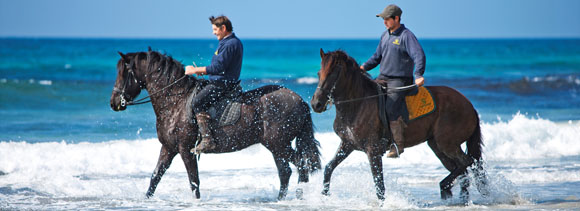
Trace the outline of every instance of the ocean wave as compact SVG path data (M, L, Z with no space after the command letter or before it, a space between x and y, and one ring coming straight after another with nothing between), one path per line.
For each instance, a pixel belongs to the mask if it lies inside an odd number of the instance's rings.
M510 121L501 121L494 123L484 123L482 126L482 132L484 136L486 156L492 160L500 160L504 161L524 159L557 158L558 157L580 155L580 145L577 144L577 134L580 134L580 121L554 122L539 117L531 118L517 112Z
M47 86L52 85L53 81L51 80L43 80L31 79L25 80L13 79L9 80L5 78L1 78L3 79L0 79L0 83L13 83L17 84L22 82L30 84L34 84L45 85Z
M32 171L39 168L59 170L70 167L70 171L87 172L135 173L143 171L148 172L155 164L161 144L153 138L134 140L117 140L95 143L83 142L75 144L60 142L32 143L0 141L0 171L9 172L26 169ZM576 135L580 133L580 121L554 122L536 117L528 117L518 112L511 120L488 123L482 123L482 132L484 139L484 155L486 160L503 162L572 156L580 155L580 147L577 143ZM213 170L271 167L272 163L265 157L271 157L271 153L265 148L260 145L254 145L242 151L222 154L209 154L203 156L202 163L211 162L210 165L204 164L204 169ZM390 164L395 165L429 164L440 162L425 143L405 150L405 155ZM323 161L328 161L333 157L340 142L339 137L333 132L320 132L315 134L316 139L320 141ZM361 152L355 152L343 164L348 165L357 165L367 162L367 156ZM119 169L108 169L112 165L124 167ZM181 165L175 165L179 171L186 171ZM392 159L386 160L389 164ZM48 160L57 162L46 162Z
M149 183L149 178L156 164L161 145L156 138L131 140L114 140L96 143L83 142L74 144L63 142L29 143L23 142L0 142L0 188L4 188L6 194L20 194L21 190L31 190L33 197L44 198L48 196L54 198L80 197L107 200L111 198L127 200L137 206L141 201ZM489 166L490 178L500 191L514 193L512 198L519 198L513 184L507 188L495 183L502 182L509 184L552 183L577 182L580 178L580 171L574 162L559 163L561 159L580 155L580 147L576 143L576 137L580 132L580 121L556 122L517 114L507 121L482 123L482 131L484 138L484 156ZM245 202L248 197L271 198L276 194L279 183L271 153L262 145L255 145L241 151L221 154L203 154L198 162L204 203L226 199ZM438 200L437 183L448 174L426 143L408 149L399 159L383 159L389 198L403 203L388 206L417 208L416 198L421 198L425 201ZM367 155L355 150L336 170L333 179L333 193L339 193L326 199L319 196L323 176L321 172L312 175L311 182L304 186L306 199L315 204L325 199L339 204L345 200L369 199L354 204L360 208L375 200ZM171 203L177 201L192 203L186 171L181 158L177 156L163 178L153 202ZM315 138L321 142L322 163L327 163L332 159L341 141L334 132L315 133ZM409 194L407 188L419 189L420 194ZM545 161L554 157L554 164ZM295 190L296 185L293 181L290 189ZM534 163L535 160L544 160L542 164ZM256 183L255 176L263 179ZM296 171L292 176L294 181L297 176ZM417 187L430 187L424 190Z
M314 84L318 83L318 78L312 77L301 77L303 78L299 78L295 81L299 84Z
M575 89L580 88L580 79L579 75L547 75L549 76L524 77L520 80L509 82L508 86L510 90L516 93L523 94L528 94L540 92L544 92L552 90L563 90L567 91L571 89Z

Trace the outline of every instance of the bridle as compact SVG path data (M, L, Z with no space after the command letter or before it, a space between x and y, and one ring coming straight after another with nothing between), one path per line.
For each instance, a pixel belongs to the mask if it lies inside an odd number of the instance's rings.
M134 59L132 59L130 63L124 63L125 66L128 67L128 73L123 84L123 89L121 89L121 90L116 87L113 88L113 92L116 93L120 93L119 97L120 97L121 106L125 107L126 106L130 105L134 105L135 102L131 100L132 101L127 101L125 98L126 93L125 92L129 83L131 82L131 77L134 81L134 83L138 83L137 79L134 74L133 68L134 64Z
M120 93L119 97L120 97L121 106L138 105L147 103L151 102L151 101L150 97L155 95L161 92L175 84L185 78L188 75L185 75L168 85L163 88L152 93L147 96L137 100L132 101L134 100L127 101L125 98L125 90L127 87L127 85L130 81L130 77L132 76L135 83L139 83L136 78L133 69L135 59L132 59L130 63L130 64L125 63L125 66L129 65L128 72L128 77L125 78L125 82L124 83L122 91L115 87L113 88L113 92ZM150 54L148 51L147 56L147 69L151 68L150 67Z
M330 90L327 95L327 101L326 101L324 106L325 110L327 110L331 108L333 104L335 104L334 96L333 94L336 88L337 83L340 78L340 73L342 73L342 69L340 70L339 70L337 74L336 79L333 84ZM317 86L317 90L325 91L322 88L323 86L329 80L325 80L323 85L322 86ZM339 100L338 102L340 102Z

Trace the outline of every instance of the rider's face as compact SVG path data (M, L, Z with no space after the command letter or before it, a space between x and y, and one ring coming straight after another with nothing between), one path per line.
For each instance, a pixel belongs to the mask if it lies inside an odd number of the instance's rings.
M399 21L398 23L396 19L397 18L399 18L396 16L394 17L384 18L384 24L388 30L393 31L399 27L400 25Z
M212 27L213 33L217 38L218 40L222 40L227 34L226 28L225 25L220 26L222 27L217 27L217 26L212 24Z

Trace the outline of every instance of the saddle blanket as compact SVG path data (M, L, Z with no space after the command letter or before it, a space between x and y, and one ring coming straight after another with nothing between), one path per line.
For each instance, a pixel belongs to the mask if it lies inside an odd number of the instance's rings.
M423 87L419 87L417 95L407 96L405 98L409 115L409 120L411 120L424 116L433 112L435 108L435 103L430 92L427 88Z
M240 119L241 115L241 109L242 103L239 102L226 100L225 102L221 102L216 106L211 107L208 112L214 121L217 120L217 127L222 127L235 124ZM224 107L225 104L225 109Z

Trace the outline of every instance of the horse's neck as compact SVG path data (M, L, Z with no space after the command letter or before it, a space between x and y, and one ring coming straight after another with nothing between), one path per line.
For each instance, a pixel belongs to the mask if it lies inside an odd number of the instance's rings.
M358 73L352 73L352 77L348 77L343 81L342 85L337 85L335 92L335 102L350 101L342 103L336 105L337 116L340 116L344 118L348 119L356 117L356 113L361 109L364 109L363 103L368 103L368 101L377 101L377 97L373 97L366 99L363 98L379 94L373 81ZM348 71L354 71L353 69Z
M186 100L189 95L188 91L191 91L191 79L187 77L183 78L179 75L174 74L170 76L166 76L163 72L157 72L153 71L147 74L146 80L146 86L145 88L150 96L151 102L156 113L158 114L163 111L170 110L177 110L182 109L182 104L184 104Z
M339 101L350 100L358 98L362 98L368 96L377 94L376 85L373 81L369 79L361 73L355 72L359 70L347 70L350 72L349 75L342 79L339 84L337 84L334 92L335 96L335 100Z

